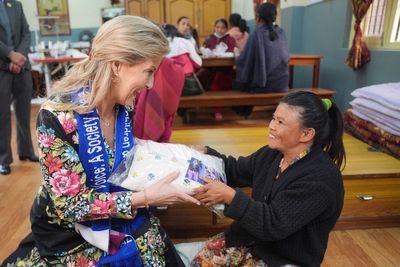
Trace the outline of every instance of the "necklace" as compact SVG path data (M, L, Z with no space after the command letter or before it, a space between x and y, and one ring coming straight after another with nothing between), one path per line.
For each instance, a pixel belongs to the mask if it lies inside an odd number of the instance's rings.
M287 167L291 166L293 164L298 161L302 158L306 156L310 151L310 148L307 149L299 154L292 160L289 162ZM284 161L284 157L282 157L281 161L280 161L277 174L275 178L276 179L278 179L282 172L282 166Z
M99 116L100 119L104 124L107 128L110 128L111 123L109 122L111 121L107 121L105 120Z
M98 114L100 121L102 121L104 125L108 128L110 128L111 124L111 121L106 120L102 118L103 117L99 115L101 114ZM114 113L116 113L116 109L114 106Z

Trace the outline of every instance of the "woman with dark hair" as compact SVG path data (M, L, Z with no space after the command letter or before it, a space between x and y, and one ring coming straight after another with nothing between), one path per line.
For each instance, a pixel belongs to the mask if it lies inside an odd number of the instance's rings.
M198 45L196 40L193 35L193 29L191 25L189 17L185 16L182 16L178 18L177 23L177 27L176 27L178 31L182 36L183 37L191 41L191 42L195 47L197 50L198 46L197 48Z
M257 10L256 22L257 26L255 30L250 36L241 54L236 59L237 70L236 79L234 83L234 88L239 90L259 93L280 92L284 92L288 90L288 67L289 55L286 37L283 29L275 24L277 13L276 7L270 3L263 3Z
M193 260L192 266L203 266L209 263L214 266L278 266L289 264L301 266L320 266L326 251L329 235L341 213L344 197L343 181L340 169L345 164L345 153L342 139L343 129L343 121L341 113L337 106L328 99L322 99L310 92L298 91L288 95L282 99L274 114L269 126L269 144L249 156L237 158L227 157L208 147L197 147L198 150L224 159L228 185L206 179L206 185L196 190L195 197L208 207L220 203L225 204L224 215L234 220L227 231L211 238ZM252 186L252 194L248 197L238 187Z
M192 76L194 70L200 67L202 63L202 59L197 53L194 45L188 40L178 31L176 27L170 24L166 24L163 26L163 30L169 42L170 51L166 57L173 58L184 65L185 77Z
M208 36L205 41L203 46L212 50L216 48L217 45L221 43L225 43L227 47L226 53L227 52L233 52L235 47L237 47L235 39L229 35L227 31L228 29L228 23L225 19L221 18L215 21L214 28L214 33Z
M230 90L232 89L233 75L232 67L215 67L211 69L206 68L202 68L197 74L204 88L214 91ZM213 34L209 35L205 41L203 46L211 50L215 49L223 43L226 47L226 51L223 52L229 52L233 53L235 48L237 47L235 39L228 34L228 23L225 19L221 18L216 20L214 26L215 26ZM217 109L214 115L216 120L222 120L222 113Z
M228 32L229 35L235 39L237 47L239 48L240 52L244 47L247 41L248 37L247 29L247 25L246 20L242 19L241 15L237 13L234 13L230 15L229 20L230 29Z

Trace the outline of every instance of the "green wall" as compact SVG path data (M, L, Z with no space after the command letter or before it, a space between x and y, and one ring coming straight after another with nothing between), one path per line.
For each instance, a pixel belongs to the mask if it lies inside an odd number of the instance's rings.
M344 64L349 50L348 46L352 14L350 1L338 0L330 0L309 6L303 7L293 7L282 10L282 25L288 37L290 53L313 54L318 54L324 56L321 61L320 76L320 87L337 91L335 101L343 109L349 107L349 103L352 99L350 94L354 89L365 86L374 84L400 81L400 50L374 49L370 49L371 55L371 62L366 65L360 70L354 71ZM312 71L310 67L295 67L294 82L294 87L311 87L311 81Z

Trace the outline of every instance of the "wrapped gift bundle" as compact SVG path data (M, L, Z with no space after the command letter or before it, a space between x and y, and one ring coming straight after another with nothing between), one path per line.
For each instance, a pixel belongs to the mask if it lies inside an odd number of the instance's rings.
M141 191L163 178L174 171L179 170L179 176L171 183L184 192L190 195L192 194L192 190L205 184L203 177L219 181L226 183L226 178L224 164L223 160L217 157L201 153L184 145L179 144L159 143L147 140L135 139L135 146L128 154L120 165L114 170L109 179L110 183L120 186L133 191ZM211 210L222 216L223 205L215 205Z
M204 154L188 147L188 146L179 144L159 143L152 141L135 139L135 145L131 152L126 156L124 161L114 170L109 179L110 183L126 188L133 191L141 191L163 178L167 175L174 171L179 170L179 176L171 183L175 186L187 194L192 194L192 189L199 187L205 184L203 177L224 182L226 184L226 176L224 170L224 163L222 159L214 156Z

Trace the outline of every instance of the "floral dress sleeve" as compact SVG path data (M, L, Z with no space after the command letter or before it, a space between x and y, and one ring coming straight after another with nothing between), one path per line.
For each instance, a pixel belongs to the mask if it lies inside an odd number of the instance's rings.
M130 219L135 216L136 210L132 211L131 204L132 192L99 193L94 191L86 186L86 175L77 152L79 143L77 129L77 123L72 111L65 112L53 111L42 109L39 113L37 123L37 131L40 160L40 164L43 176L42 186L49 196L54 210L53 218L55 217L64 221L73 222L101 219L112 217ZM109 155L111 167L114 159L113 155Z

